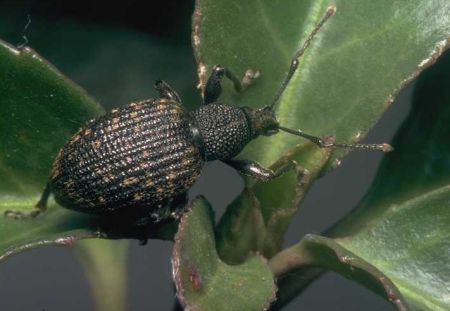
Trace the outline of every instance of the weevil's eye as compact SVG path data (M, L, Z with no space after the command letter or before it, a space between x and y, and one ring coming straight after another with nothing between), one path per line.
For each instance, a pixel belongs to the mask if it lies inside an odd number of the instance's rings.
M218 64L216 64L213 68L212 70L215 75L222 77L225 73L225 68Z
M274 124L273 126L267 127L263 133L263 135L268 136L270 136L278 133L279 129L278 128L278 124Z

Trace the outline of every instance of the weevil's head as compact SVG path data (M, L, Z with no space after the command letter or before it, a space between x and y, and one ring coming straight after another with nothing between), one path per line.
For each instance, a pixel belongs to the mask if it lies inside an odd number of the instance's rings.
M260 135L269 136L278 133L279 129L279 124L276 118L275 112L273 110L270 106L266 106L258 109L247 107L242 107L248 119L248 123L251 129L252 135L254 138Z

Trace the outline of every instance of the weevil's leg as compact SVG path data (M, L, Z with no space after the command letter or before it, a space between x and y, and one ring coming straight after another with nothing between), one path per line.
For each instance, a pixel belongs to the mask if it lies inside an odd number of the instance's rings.
M38 202L35 207L36 208L41 212L43 212L47 209L47 205L48 199L51 193L51 190L50 183L47 183L43 193L41 196L40 200Z
M36 203L35 208L29 211L7 210L4 212L4 216L10 218L19 219L34 218L42 213L46 210L47 206L47 202L51 192L50 184L48 182L41 197L37 204Z
M140 246L144 246L148 244L148 237L146 237L146 233L144 233L143 237L139 239L139 244Z
M233 72L226 68L219 65L215 65L209 78L206 84L204 95L204 105L206 105L217 101L222 89L221 86L221 81L224 76L233 82L234 87L237 92L241 92L256 79L260 75L259 71L255 71L250 69L246 71L244 76L241 81Z
M238 160L232 159L234 160L224 160L223 162L234 168L239 172L245 175L250 176L262 181L269 181L284 174L285 173L296 167L296 163L293 161L287 161L276 168L278 169L273 170L264 167L260 164L254 161L248 160Z
M181 99L175 90L164 81L163 80L159 80L155 82L154 87L159 93L160 94L160 98L163 98L173 100L179 102L181 105Z
M176 197L171 204L171 209L170 218L173 220L179 220L184 213L185 213L188 206L188 193L184 193Z

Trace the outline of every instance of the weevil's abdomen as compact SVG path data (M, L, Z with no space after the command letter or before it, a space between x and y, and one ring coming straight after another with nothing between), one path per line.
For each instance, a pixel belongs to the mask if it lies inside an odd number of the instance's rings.
M186 115L179 103L164 99L157 99L135 103L113 110L104 116L89 122L85 127L81 128L61 150L54 163L50 178L50 185L57 202L65 207L89 213L101 213L116 210L148 208L152 210L158 208L162 203L187 191L197 179L203 165L199 151L194 143Z

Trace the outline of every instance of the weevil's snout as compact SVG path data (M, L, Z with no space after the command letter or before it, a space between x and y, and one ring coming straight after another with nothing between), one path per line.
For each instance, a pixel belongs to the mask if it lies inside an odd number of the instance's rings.
M272 108L268 106L259 109L244 108L249 120L249 124L252 130L253 136L256 137L260 135L269 136L278 133L279 129L279 124L276 118L276 116Z

